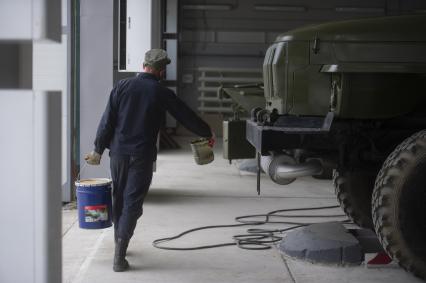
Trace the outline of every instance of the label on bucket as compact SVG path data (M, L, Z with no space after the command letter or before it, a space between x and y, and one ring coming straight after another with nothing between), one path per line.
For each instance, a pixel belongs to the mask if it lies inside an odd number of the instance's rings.
M85 222L94 222L107 221L108 219L108 214L107 205L97 205L93 206L85 206L84 209L85 218Z

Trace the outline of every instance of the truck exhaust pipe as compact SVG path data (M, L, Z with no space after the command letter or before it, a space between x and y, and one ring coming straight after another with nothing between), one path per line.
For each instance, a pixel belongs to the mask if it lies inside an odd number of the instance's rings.
M268 156L261 156L261 167L265 173L267 173L274 182L281 185L287 185L295 181L299 177L317 175L321 174L323 170L322 165L320 161L315 159L311 159L304 163L298 164L294 158L290 156L286 155L277 155L275 156L272 155Z

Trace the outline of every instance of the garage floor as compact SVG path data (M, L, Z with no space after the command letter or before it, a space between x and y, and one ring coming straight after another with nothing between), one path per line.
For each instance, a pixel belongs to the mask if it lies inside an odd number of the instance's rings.
M288 186L279 186L272 183L267 176L262 176L262 193L260 197L256 194L256 179L254 175L241 174L235 165L230 165L222 157L221 148L215 148L216 159L211 165L198 166L193 161L187 140L182 139L183 149L172 151L164 151L159 154L157 168L149 195L144 206L144 214L140 220L128 250L128 258L132 269L123 273L112 272L113 242L113 233L111 228L103 230L83 230L78 228L76 209L66 209L63 213L63 282L118 282L122 283L131 282L167 283L184 282L301 282L305 283L356 282L423 282L397 267L376 268L372 269L361 266L343 267L319 265L284 258L274 246L271 250L258 251L243 250L234 246L197 251L168 251L156 249L152 245L153 240L174 235L189 229L204 225L234 224L234 218L241 215L266 213L277 209L336 205L331 181L322 181L309 178L303 178ZM244 233L247 228L242 227L197 232L169 245L190 247L190 246L232 242L232 235ZM320 214L341 214L341 209L322 210ZM315 219L319 221L342 220L342 217L333 218ZM273 225L268 227L284 228L284 225ZM302 219L297 220L312 221L312 219Z

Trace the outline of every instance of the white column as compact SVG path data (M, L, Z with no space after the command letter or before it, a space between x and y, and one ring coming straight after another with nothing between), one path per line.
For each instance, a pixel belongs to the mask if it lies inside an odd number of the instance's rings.
M61 164L61 89L52 85L52 80L47 72L58 57L42 56L38 47L42 45L46 47L60 45L61 23L61 0L1 0L0 5L0 49L6 52L3 57L8 59L0 63L0 74L9 74L0 80L0 172L2 204L0 208L0 256L0 282L32 283L56 283L61 281ZM42 84L43 78L49 83Z
M113 0L81 0L80 7L81 18L80 19L80 156L80 168L85 164L84 155L93 150L95 137L98 124L105 107L111 90L113 86ZM106 151L102 158L101 166L87 166L81 173L81 178L94 177L108 177L109 167L109 162L108 151Z
M61 124L61 92L48 92L34 91L34 113L33 124L34 134L33 138L34 158L34 213L34 219L35 231L34 240L35 282L43 283L48 282L61 282L62 241L61 226L62 213L61 168L62 145Z

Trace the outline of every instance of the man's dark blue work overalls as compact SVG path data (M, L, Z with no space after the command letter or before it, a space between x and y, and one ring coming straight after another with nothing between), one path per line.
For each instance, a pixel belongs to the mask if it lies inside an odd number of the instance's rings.
M156 143L159 130L165 119L165 112L168 111L179 122L190 131L202 137L211 137L212 133L209 126L201 119L169 89L161 86L154 75L147 73L142 73L135 77L119 81L111 92L107 106L99 125L95 142L95 151L102 154L106 147L110 149L110 164L113 183L113 217L115 237L128 240L132 237L138 219L142 214L143 202L151 183L153 171L153 163L156 159L157 153Z

